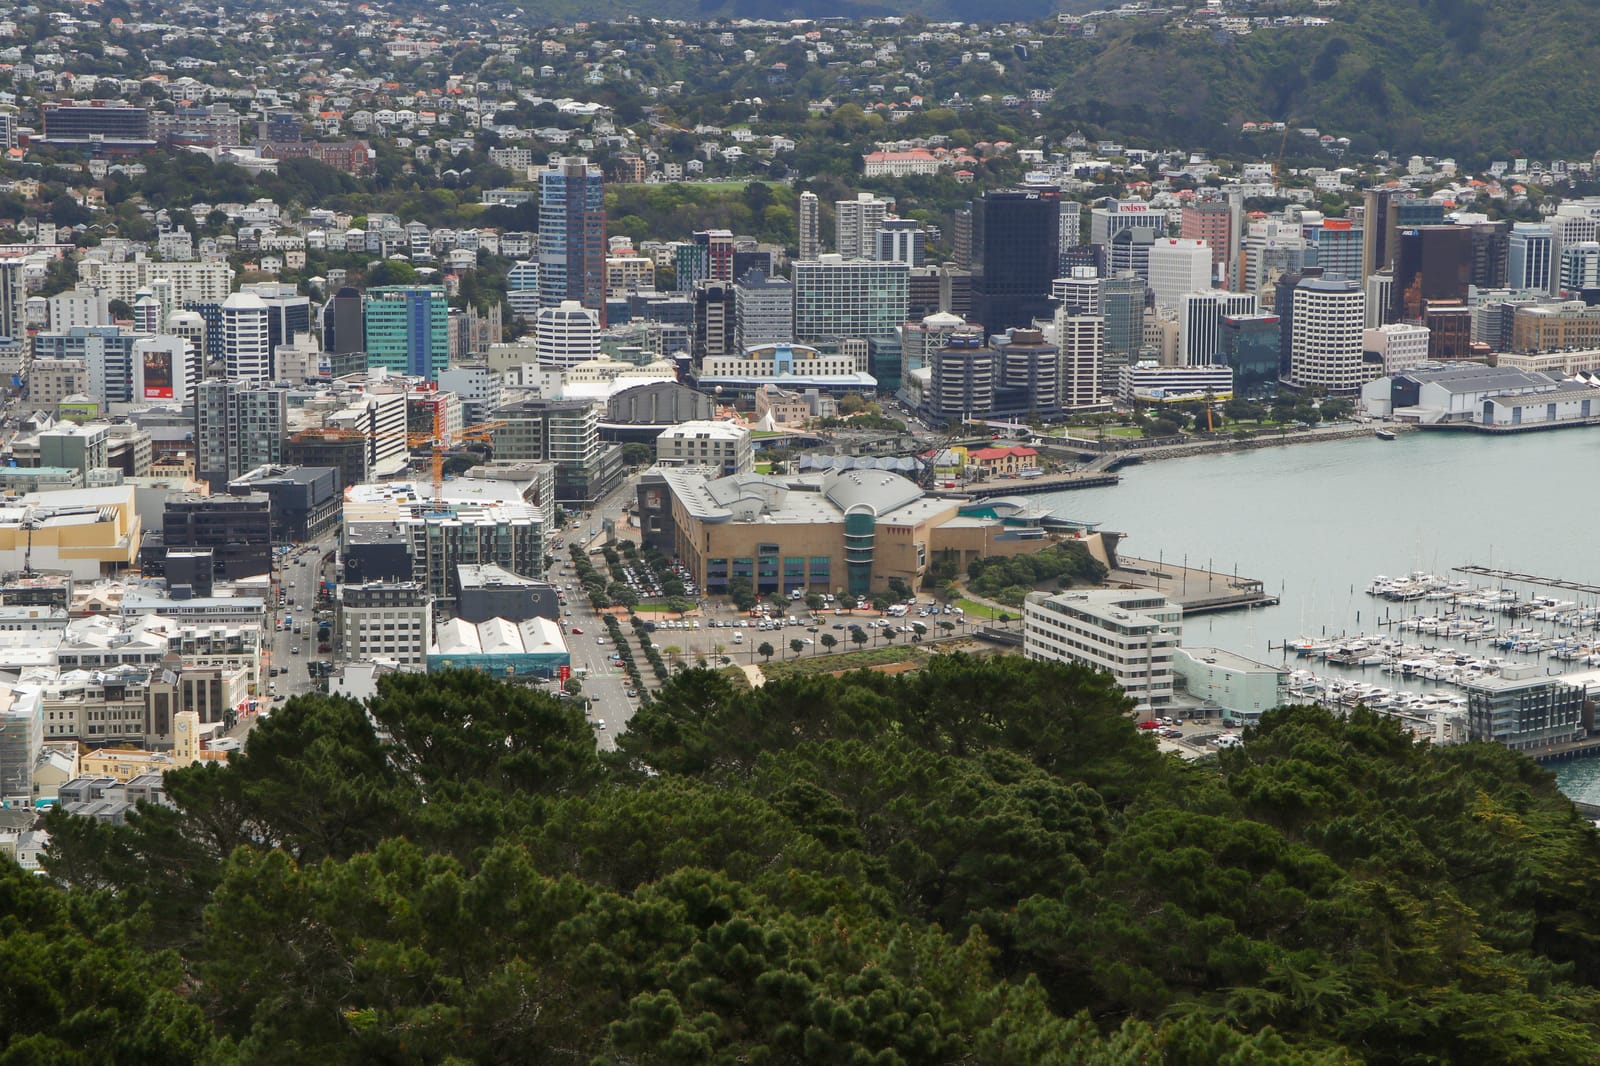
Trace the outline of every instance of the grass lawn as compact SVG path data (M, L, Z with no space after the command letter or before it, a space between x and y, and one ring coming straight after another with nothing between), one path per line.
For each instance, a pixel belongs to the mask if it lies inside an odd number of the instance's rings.
M960 607L964 610L969 621L976 620L996 620L1001 613L1009 613L1013 619L1021 618L1022 608L992 607L985 603L981 603L965 598L961 598L955 601L955 605Z
M808 648L803 656L779 660L776 655L770 663L760 663L764 675L770 680L788 676L799 676L913 661L921 661L927 656L920 646L906 644L903 638L888 645L880 644L876 647L867 646L864 650L847 652L837 651L831 654L825 651L812 655L813 649Z
M761 475L770 474L772 464L769 462L756 462L754 465L754 472Z

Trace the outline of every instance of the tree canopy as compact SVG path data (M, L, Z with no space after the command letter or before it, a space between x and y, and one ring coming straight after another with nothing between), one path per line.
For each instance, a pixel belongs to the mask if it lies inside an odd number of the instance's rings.
M674 675L604 755L571 702L467 673L389 676L366 708L336 697L298 697L259 725L231 767L190 767L167 774L174 809L144 808L119 827L54 813L47 882L8 866L0 876L0 1062L646 1063L1101 1064L1592 1063L1599 1052L1600 843L1537 765L1497 746L1419 746L1393 721L1359 709L1343 719L1313 707L1271 711L1243 746L1198 765L1160 754L1108 677L1079 667L948 654L909 674L805 675L737 689L723 673L692 669Z

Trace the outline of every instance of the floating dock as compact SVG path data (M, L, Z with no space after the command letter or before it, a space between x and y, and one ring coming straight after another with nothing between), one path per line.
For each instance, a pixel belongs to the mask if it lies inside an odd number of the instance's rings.
M1105 579L1109 587L1138 587L1158 591L1183 608L1185 616L1231 610L1248 609L1278 605L1278 597L1266 593L1262 581L1207 569L1186 567L1158 561L1145 560L1118 554L1117 565Z

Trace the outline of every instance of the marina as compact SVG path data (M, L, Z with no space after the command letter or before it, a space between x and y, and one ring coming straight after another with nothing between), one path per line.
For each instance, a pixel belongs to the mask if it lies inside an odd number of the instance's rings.
M1302 674L1297 697L1347 709L1354 684L1389 690L1392 704L1413 702L1395 693L1438 694L1419 721L1410 706L1392 708L1416 735L1439 736L1440 724L1462 714L1448 698L1465 696L1464 675L1494 675L1492 658L1557 676L1597 669L1588 657L1600 654L1600 632L1592 628L1600 601L1600 561L1593 553L1589 525L1568 506L1570 471L1583 469L1600 450L1600 437L1587 433L1490 436L1404 432L1393 443L1376 439L1369 427L1365 436L1298 448L1217 453L1125 467L1122 485L1063 494L1055 505L1125 534L1120 548L1146 559L1201 559L1207 569L1255 574L1278 604L1185 617L1184 644L1215 647L1325 679L1318 694ZM1539 755L1551 763L1568 795L1600 805L1600 759L1581 746ZM1418 572L1449 577L1442 588L1409 588L1394 599L1368 592L1380 569L1400 580ZM1288 644L1327 645L1303 656ZM1465 471L1482 491L1460 491ZM1496 516L1519 515L1514 527Z

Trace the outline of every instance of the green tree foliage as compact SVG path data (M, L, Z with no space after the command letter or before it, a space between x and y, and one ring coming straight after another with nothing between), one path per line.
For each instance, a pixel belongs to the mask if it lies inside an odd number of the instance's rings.
M1012 606L1020 606L1026 593L1045 582L1059 582L1064 586L1074 581L1095 584L1104 582L1107 572L1105 565L1094 558L1081 541L1067 540L1036 553L1011 556L999 556L973 560L968 566L969 586L975 593Z
M54 816L49 881L0 869L0 1063L854 1063L1088 1066L1338 1066L1437 1063L1591 1064L1600 1053L1600 840L1536 764L1496 746L1420 746L1393 721L1358 709L1344 719L1311 707L1270 711L1241 747L1198 766L1164 756L1130 721L1130 703L1107 676L1072 666L945 654L910 674L788 677L751 690L707 669L675 673L602 759L578 710L541 692L454 672L387 677L366 708L336 698L298 697L260 725L234 764L168 774L175 810L141 810L123 827Z

